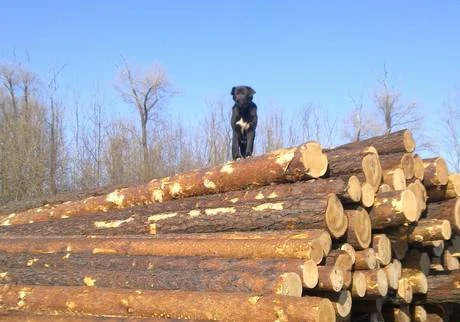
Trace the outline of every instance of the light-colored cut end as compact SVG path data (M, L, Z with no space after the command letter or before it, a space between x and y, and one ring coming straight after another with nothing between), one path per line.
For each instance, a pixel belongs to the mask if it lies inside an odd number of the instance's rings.
M381 295L382 296L386 296L388 292L388 281L385 273L384 270L380 269L377 272L377 285L378 291Z
M377 193L382 193L389 192L395 190L388 184L384 183L382 184L381 184Z
M301 297L302 293L302 283L301 279L298 274L292 272L288 272L281 275L280 276L278 285L276 289L276 294L283 295L298 297Z
M344 213L344 210L342 204L335 194L330 194L328 198L328 202L326 211L325 216L326 225L333 238L338 238L342 237L347 229L348 224L348 220Z
M405 278L401 278L398 282L398 287L397 292L398 296L402 299L407 303L411 303L413 298L413 289L411 285L407 279Z
M317 318L315 322L336 322L336 315L334 307L332 303L329 299L325 299L320 302L318 312ZM306 307L305 310L308 310L311 309Z
M383 268L383 270L384 270L388 280L388 284L389 288L396 290L398 287L398 283L399 277L398 279L398 274L395 267L394 267L393 263L389 263L388 265Z
M442 237L444 240L448 240L451 238L452 234L452 230L450 222L447 220L443 220L441 224L441 233Z
M310 258L306 258L312 260L317 264L318 264L323 260L324 254L323 247L320 240L319 239L315 239L309 242L309 243L311 247Z
M406 153L402 156L401 161L401 166L405 175L405 178L408 179L408 180L413 178L414 176L414 158L412 154L410 153Z
M378 154L370 153L363 157L362 162L362 166L363 172L365 176L366 182L370 183L373 188L375 193L377 191L381 183L382 177L382 170Z
M421 183L419 179L416 179L416 180L408 185L408 189L412 191L416 197L417 203L420 213L423 212L426 208L426 202L428 198L427 193L425 186Z
M404 169L398 168L394 170L393 177L393 186L394 190L405 190L407 187L405 174L403 170Z
M347 290L344 290L340 292L340 294L338 300L336 304L337 314L341 317L345 317L349 315L351 311L352 307L352 297L351 292Z
M331 283L332 289L336 292L340 291L343 288L344 284L344 276L343 271L335 267L334 267L331 272L329 279Z
M373 206L375 198L375 192L374 187L370 184L366 182L362 184L361 189L362 193L362 197L361 202L364 207L369 207Z
M417 305L413 308L412 315L412 320L415 322L427 322L427 313L426 309L422 306L421 305Z
M377 259L382 265L388 265L391 261L392 255L391 246L391 242L389 238L384 234L379 234L373 236L372 248L375 250Z
M438 158L436 162L436 175L438 182L439 185L446 185L448 182L448 168L446 163L444 159L442 158Z
M454 212L452 225L452 229L458 234L460 233L460 199L459 197L456 201L454 208Z
M420 180L423 180L424 176L424 166L423 161L421 157L417 155L414 155L414 177Z
M406 189L401 193L402 211L405 217L409 222L413 222L417 220L420 216L421 212L418 208L417 200L414 193L410 190Z
M358 202L360 201L362 196L361 185L360 181L357 177L353 175L352 177L351 175L348 181L348 190L347 188L348 195L351 200L351 201Z
M373 248L369 248L366 252L366 256L365 258L366 264L368 269L375 269L377 266L377 257L374 249Z
M356 259L356 252L353 246L347 243L345 243L340 246L340 249L344 251L350 256L352 264L354 264Z
M322 150L321 145L317 142L308 142L301 147L301 161L307 170L307 174L313 178L318 178L322 176L326 173L328 165L328 161L327 156Z
M366 293L366 290L367 284L365 275L362 272L356 271L353 273L352 282L352 295L356 297L364 297Z
M321 244L323 251L323 255L326 256L328 255L332 247L332 240L329 232L325 231L322 233L321 234L319 238L318 238Z
M302 266L302 278L303 286L306 288L314 288L318 283L319 276L317 264L312 260L306 260Z
M410 153L414 151L416 146L416 145L411 132L410 130L405 130L404 134L403 135L404 147L406 151L406 152Z
M460 174L456 173L452 174L450 174L448 178L448 184L453 186L452 187L454 192L457 197L460 197Z
M368 248L371 242L372 238L371 221L369 215L365 209L361 209L361 211L356 213L353 217L353 228L355 235L356 239L361 247L363 249Z

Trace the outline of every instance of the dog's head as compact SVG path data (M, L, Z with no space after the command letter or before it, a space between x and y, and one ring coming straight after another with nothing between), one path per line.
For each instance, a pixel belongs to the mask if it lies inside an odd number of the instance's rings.
M232 88L231 93L232 96L234 101L241 106L246 106L252 101L254 93L255 94L256 93L251 87L247 86L236 86Z

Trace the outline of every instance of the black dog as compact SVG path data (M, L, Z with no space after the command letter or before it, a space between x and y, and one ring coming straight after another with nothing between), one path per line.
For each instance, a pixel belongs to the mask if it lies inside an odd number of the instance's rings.
M255 92L250 86L237 86L232 88L231 94L235 103L232 109L231 124L233 130L232 145L232 154L233 160L243 157L243 158L251 156L253 151L253 146L255 135L255 131L257 124L257 108L256 104L252 102L253 96Z

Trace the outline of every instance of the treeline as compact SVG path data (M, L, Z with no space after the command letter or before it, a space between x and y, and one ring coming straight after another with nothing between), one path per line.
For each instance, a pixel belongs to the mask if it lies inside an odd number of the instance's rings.
M20 64L0 64L0 203L41 197L58 193L139 182L196 168L206 167L222 163L230 159L231 133L229 122L231 108L228 101L216 100L208 103L208 110L198 124L191 125L174 119L165 112L165 108L176 93L172 87L165 72L159 67L149 69L135 68L125 61L116 78L120 98L133 106L133 120L112 119L102 95L93 97L90 103L82 104L76 100L72 102L64 101L58 94L58 71L48 80L44 80ZM281 147L296 145L308 140L319 140L325 146L333 146L346 140L351 141L405 127L416 129L420 121L415 104L402 104L401 95L389 87L386 75L375 95L375 107L363 109L363 102L355 101L346 120L341 120L324 112L320 106L309 104L294 113L294 117L288 119L280 108L266 108L261 112L256 138L256 153L261 154ZM450 137L455 138L459 131L452 125Z

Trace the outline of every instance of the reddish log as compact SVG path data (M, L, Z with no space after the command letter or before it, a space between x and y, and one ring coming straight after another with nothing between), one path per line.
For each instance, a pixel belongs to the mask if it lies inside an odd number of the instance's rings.
M405 174L402 168L395 168L395 169L383 170L383 181L384 183L389 185L392 189L393 190L405 190L407 187Z
M383 170L393 170L400 167L403 171L406 179L410 179L414 177L414 156L410 153L403 153L399 152L401 153L388 154L380 156L380 162Z
M416 302L425 303L460 303L460 270L456 270L451 272L443 273L438 273L435 275L427 275L428 288L427 293L423 295L416 298Z
M427 191L429 200L431 202L457 198L460 197L460 174L455 173L448 176L448 181L446 185L437 186L433 186Z
M397 226L413 222L421 216L417 206L417 202L415 196L411 190L404 190L402 191L394 191L378 194L375 199L374 206L369 213L373 229L380 229L388 227Z
M371 242L372 233L371 228L371 222L367 211L363 208L359 208L354 210L345 210L345 214L348 219L348 228L344 238L348 244L349 244L355 249L363 249L368 248Z
M446 185L448 181L448 169L446 164L443 158L437 157L436 158L424 159L423 160L425 170L424 174L423 183L427 189L427 190L431 190L433 186L439 186Z
M460 198L455 199L451 199L443 201L430 203L427 206L427 217L430 219L444 219L449 221L451 225L452 229L456 234L460 234Z

